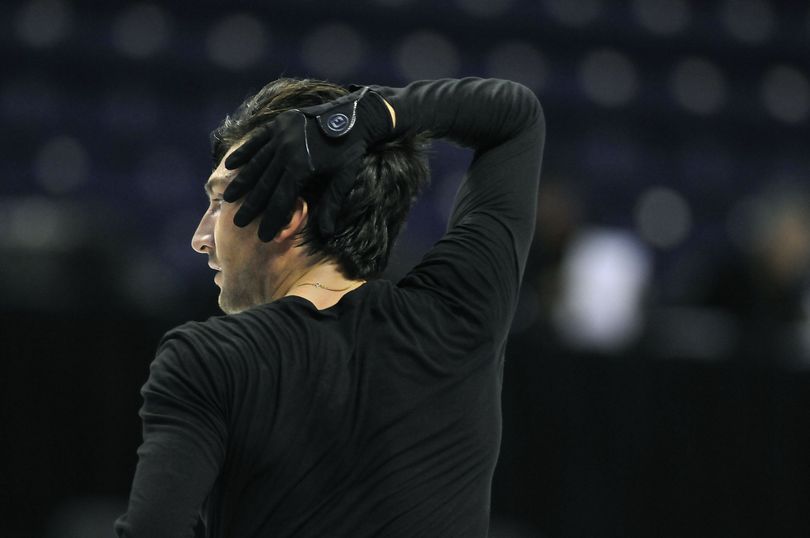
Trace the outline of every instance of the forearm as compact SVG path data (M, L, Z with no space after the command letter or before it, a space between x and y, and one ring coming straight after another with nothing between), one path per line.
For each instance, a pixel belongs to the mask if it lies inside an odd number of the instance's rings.
M443 79L432 81L418 81L401 88L374 86L370 87L385 99L394 126L391 135L395 138L415 133L428 133L435 138L446 138L464 146L481 149L493 146L505 141L528 129L543 129L542 109L535 95L527 88L517 83L504 80L492 79L464 78L460 79Z

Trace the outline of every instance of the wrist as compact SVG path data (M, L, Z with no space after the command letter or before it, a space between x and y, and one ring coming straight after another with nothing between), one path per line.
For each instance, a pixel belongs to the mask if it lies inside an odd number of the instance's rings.
M371 144L386 141L392 139L396 120L395 112L392 106L380 95L373 91L369 91L369 95L364 96L358 103L358 112L368 132L368 139Z
M389 113L391 120L391 126L392 132L396 127L396 112L392 105L383 96L376 92L371 92L380 98L385 105Z

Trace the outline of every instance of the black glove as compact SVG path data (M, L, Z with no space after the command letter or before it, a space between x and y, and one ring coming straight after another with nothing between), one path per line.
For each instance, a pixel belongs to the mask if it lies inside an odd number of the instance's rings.
M234 202L247 193L247 197L234 217L234 224L243 228L264 210L258 233L261 241L270 241L287 222L295 201L306 184L315 176L327 178L328 184L321 199L317 225L322 236L331 237L334 233L338 213L357 176L361 159L370 146L389 137L392 130L391 117L382 97L365 87L330 102L315 106L285 111L268 124L256 129L249 139L226 159L225 166L229 169L239 168L239 172L224 192L223 197L226 202Z

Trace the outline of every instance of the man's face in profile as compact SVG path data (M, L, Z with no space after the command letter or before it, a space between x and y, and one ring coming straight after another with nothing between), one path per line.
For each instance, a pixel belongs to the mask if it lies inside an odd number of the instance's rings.
M209 200L209 205L192 238L192 248L197 252L207 254L209 258L209 264L216 272L214 281L220 288L218 303L223 312L230 314L237 313L264 302L267 296L264 289L265 283L264 278L267 274L272 254L272 244L262 243L258 238L258 218L242 229L233 224L233 216L241 205L241 200L229 204L223 200L223 193L238 171L226 169L224 165L225 158L239 146L234 145L211 174L205 187Z

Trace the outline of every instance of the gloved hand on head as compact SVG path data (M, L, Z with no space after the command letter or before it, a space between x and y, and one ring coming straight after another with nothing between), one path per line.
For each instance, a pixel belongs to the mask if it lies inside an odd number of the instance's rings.
M320 105L285 111L265 125L253 131L245 143L226 158L225 167L240 170L225 191L223 196L226 202L233 202L246 195L244 202L235 215L234 222L239 227L245 226L264 212L258 231L261 241L270 241L287 222L287 218L303 188L317 176L328 181L319 208L317 226L322 236L331 237L334 233L339 211L357 176L362 158L371 146L390 137L393 130L391 117L383 97L366 87L352 86L353 92L337 99Z

